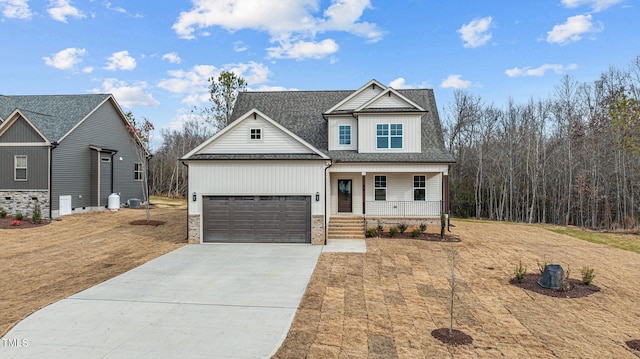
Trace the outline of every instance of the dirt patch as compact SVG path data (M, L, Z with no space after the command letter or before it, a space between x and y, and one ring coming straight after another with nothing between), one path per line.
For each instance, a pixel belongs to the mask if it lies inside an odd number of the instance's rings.
M446 234L442 239L439 233L423 233L419 235L415 236L409 232L399 233L392 237L389 232L382 232L377 238L394 239L409 239L426 241L439 242L459 242L462 240L459 236L452 234Z
M629 268L640 268L640 255L600 244L591 243L549 231L539 226L505 223L483 223L458 221L452 231L463 240L457 243L428 242L410 239L367 239L367 253L322 253L287 336L274 358L444 358L460 357L487 358L638 358L638 354L624 342L640 338L637 285L640 281L640 272ZM554 263L580 268L587 266L596 269L594 284L602 289L586 297L559 299L517 287L509 283L519 262L529 268L537 268L537 262L546 258ZM456 346L447 345L430 335L435 329L449 327L451 291L451 248L456 252L455 274L456 282L453 328L473 337L473 344Z
M154 226L158 226L162 225L166 223L165 221L152 220L148 220L148 222L145 218L145 220L137 220L129 222L130 225L143 225Z
M0 229L21 229L39 227L44 226L50 223L50 220L43 219L40 224L36 224L32 223L32 218L24 218L20 222L20 226L15 226L11 224L16 218L8 216L0 219Z
M473 338L465 333L461 331L456 329L450 330L450 328L440 328L431 332L431 335L435 338L439 340L444 344L457 346L458 345L469 345L473 343Z
M125 272L161 255L186 244L186 206L170 208L157 207L151 210L151 219L167 223L159 227L131 226L129 222L145 219L145 211L122 209L116 212L107 211L91 212L61 217L48 225L40 228L0 229L0 272L2 276L0 283L0 337L19 321L40 308Z
M547 296L559 298L580 298L585 297L600 291L601 290L598 286L592 285L585 285L580 280L574 279L569 279L570 285L570 289L565 291L561 290L555 290L543 287L538 284L541 275L531 274L526 274L520 283L514 277L508 282L515 286Z
M631 340L626 342L626 343L628 347L637 351L640 351L640 339L635 339L637 340Z

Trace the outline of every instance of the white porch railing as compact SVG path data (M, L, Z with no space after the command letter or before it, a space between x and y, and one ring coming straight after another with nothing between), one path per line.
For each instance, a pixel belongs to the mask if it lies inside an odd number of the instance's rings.
M367 201L365 204L365 210L366 216L377 216L400 217L439 217L443 209L443 205L442 201Z

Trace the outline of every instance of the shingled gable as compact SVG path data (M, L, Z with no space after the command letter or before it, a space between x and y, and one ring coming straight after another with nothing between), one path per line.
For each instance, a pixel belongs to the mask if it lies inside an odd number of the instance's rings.
M288 91L266 92L240 92L232 116L234 121L252 109L257 109L337 162L417 162L450 163L455 162L451 154L446 151L444 144L442 130L434 95L432 89L406 89L389 91L403 97L418 110L426 110L421 121L421 153L359 153L355 150L343 151L328 151L327 116L350 114L357 108L354 104L359 101L361 106L387 89L374 79L356 91ZM366 94L373 89L377 94Z
M426 114L427 111L409 99L402 95L392 88L389 87L353 111L354 113L369 112L413 112ZM393 100L391 101L387 100L387 97Z

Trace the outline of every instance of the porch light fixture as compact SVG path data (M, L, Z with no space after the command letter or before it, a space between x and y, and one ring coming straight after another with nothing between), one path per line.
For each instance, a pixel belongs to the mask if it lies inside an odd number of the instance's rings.
M320 201L320 196L319 192L316 192L315 195L315 199L316 201Z
M192 201L195 202L197 201L197 196L196 192L193 192L192 197Z

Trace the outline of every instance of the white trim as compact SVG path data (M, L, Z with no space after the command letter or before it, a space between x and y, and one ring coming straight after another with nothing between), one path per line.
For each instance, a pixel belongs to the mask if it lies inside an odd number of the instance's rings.
M217 139L223 136L234 128L254 115L260 116L265 120L297 141L319 156L323 159L330 159L330 158L310 144L289 130L260 111L254 108L243 115L226 127L201 144L181 158L181 160L188 160L192 156L204 148Z
M375 85L379 86L379 87L384 90L388 88L380 83L376 79L372 79L363 86L341 101L324 113L328 115L335 111L340 107L351 100L370 86Z
M0 138L20 117L25 120L44 141L44 145L50 145L49 141L36 126L33 125L28 119L19 109L15 109L7 118L4 122L0 123Z
M28 156L26 155L14 155L14 181L19 182L24 182L28 181ZM17 176L17 172L19 169L24 170L25 174L25 178L23 180L22 178L18 179ZM24 158L25 162L25 166L23 167L18 167L17 159L20 158Z
M387 174L375 174L372 176L373 182L373 190L374 188L373 195L373 200L376 201L382 202L387 200L388 194L388 185ZM376 199L376 190L378 189L384 189L385 193L385 198L384 200L380 200ZM376 187L376 177L378 177L380 176L384 177L385 186L383 187Z
M22 142L24 143L16 142L2 142L1 144L0 142L0 147L47 147L51 145L45 142Z
M367 108L372 104L382 97L392 93L398 97L403 101L415 108L417 110L426 113L426 110L398 92L394 89L389 87L376 96L371 99L356 109L355 108L354 112L358 112L362 111Z
M412 178L412 195L413 201L417 202L422 201L426 201L427 199L427 184L428 178L426 174L413 174L411 180ZM415 197L415 190L417 189L423 189L424 191L424 199L422 200L416 200ZM416 187L415 184L415 177L416 177L419 176L424 177L424 186L422 187Z
M144 170L145 172L144 164L141 162L134 162L134 181L139 182L144 181ZM136 179L136 174L139 173L141 174L139 179ZM140 165L137 167L140 169L136 170L136 165Z
M352 127L354 127L350 124L338 124L338 146L352 146L353 142L353 134ZM341 143L341 137L340 128L343 127L348 127L349 129L349 143L344 143L346 144Z
M260 127L250 127L249 130L249 142L263 142L264 136L264 132L262 128ZM253 131L256 131L257 138L252 138L253 134L254 135Z
M376 131L375 138L376 136L375 145L375 150L382 150L397 151L405 149L404 123L395 123L387 122L385 123L376 123ZM402 145L401 147L392 147L391 141L393 137L398 137L397 135L392 137L391 130L391 125L400 125L402 133L400 137L401 137ZM387 137L388 141L388 147L378 147L378 137L385 137L383 136L378 136L377 129L379 125L387 125L387 129L388 133Z

